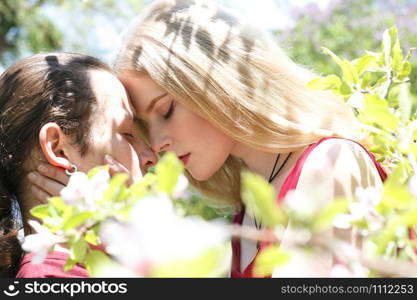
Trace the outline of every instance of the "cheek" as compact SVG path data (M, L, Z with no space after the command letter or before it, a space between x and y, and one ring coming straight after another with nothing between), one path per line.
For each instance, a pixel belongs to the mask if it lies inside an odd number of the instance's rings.
M110 154L113 157L125 167L127 168L129 172L132 177L133 181L136 181L142 177L142 172L141 174L138 154L133 146L126 140L122 138L115 142L112 142L112 145L106 154Z
M207 180L221 168L231 153L235 142L232 138L228 136L205 120L197 116L193 121L193 126L188 126L189 138L190 143L188 151L193 152L194 160L187 168L193 177L198 180Z
M104 158L106 154L110 155L127 169L133 180L136 181L142 177L142 174L140 170L138 155L134 148L126 139L122 137L117 135L113 135L111 139L106 140L106 142L102 141L94 143L95 147L91 147L88 155L82 160L82 164L83 168L79 170L84 171L84 172L96 166L105 164Z
M220 152L229 151L229 149L234 140L228 136L214 126L208 121L194 114L190 116L188 124L183 124L182 132L183 132L185 137L187 135L192 138L194 146L202 148L213 152Z

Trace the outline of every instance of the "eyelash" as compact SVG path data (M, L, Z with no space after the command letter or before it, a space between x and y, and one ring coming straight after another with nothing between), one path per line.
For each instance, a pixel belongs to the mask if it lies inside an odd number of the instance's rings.
M123 135L127 136L129 138L133 139L134 137L134 135L129 133L124 133Z
M163 115L163 118L166 120L170 118L174 110L174 101L172 101L167 112Z

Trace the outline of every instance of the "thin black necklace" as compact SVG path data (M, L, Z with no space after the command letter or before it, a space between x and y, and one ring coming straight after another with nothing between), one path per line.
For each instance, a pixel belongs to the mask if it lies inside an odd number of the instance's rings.
M280 157L280 155L279 153L275 162L274 166L269 178L268 182L271 183L276 177L280 172L282 169L286 164L292 153L291 151L287 156L285 160L279 168L275 174L275 169Z
M276 167L280 157L280 152L277 156L274 166L268 180L269 184L270 183L273 181L283 168L286 164L292 153L291 151L287 156L285 160L281 165L277 171L275 172ZM256 217L254 220L256 228L259 229L260 229L262 225L261 223L257 224Z

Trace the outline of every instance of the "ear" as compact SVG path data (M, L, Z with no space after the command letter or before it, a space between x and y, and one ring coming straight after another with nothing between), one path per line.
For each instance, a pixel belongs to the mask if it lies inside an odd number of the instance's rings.
M41 129L39 133L39 140L42 152L47 160L51 165L63 168L63 169L72 170L72 165L69 160L68 153L69 147L73 148L69 143L68 138L63 132L59 125L55 123L51 122L44 125Z

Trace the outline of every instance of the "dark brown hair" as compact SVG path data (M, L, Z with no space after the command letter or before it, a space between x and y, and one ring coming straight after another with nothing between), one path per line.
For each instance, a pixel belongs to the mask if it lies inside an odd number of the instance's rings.
M31 160L34 151L39 151L39 132L43 125L49 122L56 122L65 134L71 137L71 141L79 147L81 155L88 151L89 121L93 105L96 101L89 81L88 70L105 70L111 72L109 67L98 59L85 55L65 53L56 54L38 54L22 60L9 67L0 77L0 277L13 277L17 272L23 251L17 238L18 226L12 211L12 198L17 199L19 206L23 207L21 200L24 179L27 171L27 162Z

